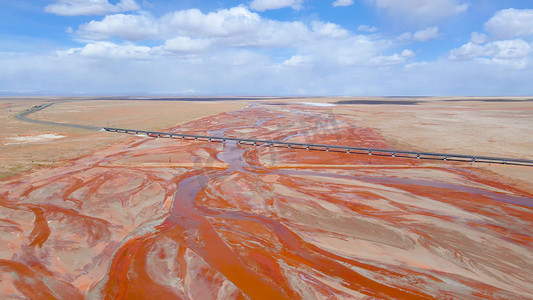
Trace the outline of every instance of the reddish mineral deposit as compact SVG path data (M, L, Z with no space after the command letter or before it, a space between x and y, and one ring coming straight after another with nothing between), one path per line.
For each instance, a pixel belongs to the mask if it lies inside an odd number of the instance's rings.
M403 299L459 298L529 299L533 293L533 196L530 190L501 181L489 169L462 162L438 162L396 157L238 144L133 136L61 166L40 169L3 180L0 187L0 298L117 299L312 299L367 298ZM181 133L386 148L392 146L378 131L362 126L351 116L337 113L333 119L318 106L252 104L246 108L195 120L168 130Z

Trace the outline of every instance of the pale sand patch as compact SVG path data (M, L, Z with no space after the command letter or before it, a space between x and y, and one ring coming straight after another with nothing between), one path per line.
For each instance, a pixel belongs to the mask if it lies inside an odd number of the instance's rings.
M335 104L329 103L310 102L299 102L295 104L299 104L311 106L324 107L329 107L336 106Z
M43 167L55 167L63 164L69 160L81 157L92 153L96 150L119 143L128 142L137 137L133 135L121 134L114 134L50 125L44 125L24 122L14 119L13 115L33 106L44 104L60 100L69 100L73 98L49 98L18 99L8 98L0 99L0 157L0 179L24 172ZM245 101L225 101L195 102L173 101L136 101L94 100L86 101L80 98L75 101L64 103L59 103L29 116L31 118L60 122L99 126L109 126L153 130L164 130L187 122L196 119L216 114L241 109L249 104ZM12 142L6 138L17 136L38 136L45 133L53 133L64 138L50 139L45 142L36 142L5 145L1 141Z
M339 184L359 188L370 191L375 194L390 202L394 202L409 206L416 207L419 209L443 215L449 215L471 220L484 221L483 217L476 214L461 209L449 204L429 198L415 195L400 189L380 184L375 184L351 179L310 176L299 176L295 175L294 178L313 179L315 180L317 185L321 184L325 186L333 184ZM300 197L292 191L292 194L287 196L303 198ZM279 193L284 190L274 190Z
M271 174L267 175L262 177L262 178L264 182L269 183L276 183L279 179L279 175Z
M248 105L248 102L242 101L208 101L202 102L180 101L153 101L131 100L94 100L92 101L77 101L54 104L52 107L37 112L32 115L32 118L49 121L71 123L83 125L102 126L148 130L161 130L169 128L194 120L223 112L241 109Z
M482 102L486 100L493 101L493 98L485 98L474 101L446 102L441 100L459 100L453 97L413 99L421 102L416 105L339 105L328 110L336 114L338 120L346 120L359 126L372 128L378 131L385 138L392 148L398 149L492 156L533 159L533 137L531 130L533 123L533 102L517 98L512 98L513 102ZM490 171L501 176L504 180L516 183L521 188L533 193L533 173L531 167L489 164L473 164L474 167Z
M485 165L479 166L479 168L500 175L501 181L512 185L530 192L533 192L533 168L531 167L518 166L506 165L500 165L495 164L491 165Z
M533 118L533 103L527 102L494 103L476 102L454 102L432 101L426 102L422 101L419 105L345 105L334 107L333 112L339 116L361 126L377 129L391 144L392 148L405 148L415 150L424 150L434 152L461 153L494 156L504 156L522 158L531 158L531 149L533 149L533 137L529 133Z
M53 133L46 133L48 134L43 134L31 136L22 136L8 137L5 139L14 141L15 142L8 143L4 143L4 145L14 145L30 143L40 143L62 138L66 137L66 136Z
M307 241L329 252L353 259L379 262L380 265L389 265L401 267L409 266L413 266L433 272L438 271L453 275L458 275L478 281L481 276L485 283L504 289L508 289L523 294L523 291L518 291L516 287L522 287L526 284L522 281L512 285L509 280L505 282L492 278L489 272L482 272L478 269L471 267L465 268L452 259L448 260L442 257L447 255L447 249L440 249L438 248L428 249L422 246L417 242L414 248L404 249L378 242L362 239L356 236L350 237L346 236L338 237L328 233L311 233L303 231L293 227L291 229L303 237ZM442 275L438 276L441 280L446 279ZM499 271L497 275L503 275ZM447 288L445 285L440 288ZM445 253L439 253L440 250Z

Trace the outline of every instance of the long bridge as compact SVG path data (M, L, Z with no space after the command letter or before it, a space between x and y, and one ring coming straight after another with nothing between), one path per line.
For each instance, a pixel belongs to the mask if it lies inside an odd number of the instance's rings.
M198 135L175 133L116 128L64 123L32 119L26 116L44 109L58 102L54 102L32 107L13 116L22 121L30 122L45 125L51 125L98 131L102 131L131 134L143 134L150 137L161 137L174 139L191 140L198 140L212 142L219 142L234 141L240 144L246 144L258 146L282 147L299 149L314 150L331 151L361 154L409 158L437 160L448 161L446 160L473 162L480 163L490 163L529 166L533 167L533 160L512 158L458 154L400 150L359 147L336 145L302 143L268 140L227 137L223 137Z
M311 150L333 151L359 154L376 155L409 158L439 160L447 161L445 160L505 164L533 166L533 160L512 158L484 156L457 154L398 150L347 146L291 142L281 141L241 138L212 136L151 131L105 127L101 129L109 132L124 133L128 134L145 135L149 137L178 139L185 140L198 140L210 142L221 142L234 141L240 144L245 144L257 146L282 147Z

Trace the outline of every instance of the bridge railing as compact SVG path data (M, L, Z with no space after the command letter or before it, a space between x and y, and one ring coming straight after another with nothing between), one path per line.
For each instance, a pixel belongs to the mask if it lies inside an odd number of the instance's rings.
M349 152L358 153L362 152L369 155L389 155L393 157L410 157L420 159L457 160L464 161L507 164L515 164L520 165L533 166L533 160L513 158L484 156L447 153L442 153L418 151L413 151L390 149L385 149L323 144L303 143L269 140L253 139L245 138L223 137L214 136L196 135L178 133L162 132L118 128L104 127L104 131L112 132L134 134L144 134L148 136L189 139L225 142L228 141L234 141L247 144L260 145L296 147L301 147L310 150L338 151L339 150Z

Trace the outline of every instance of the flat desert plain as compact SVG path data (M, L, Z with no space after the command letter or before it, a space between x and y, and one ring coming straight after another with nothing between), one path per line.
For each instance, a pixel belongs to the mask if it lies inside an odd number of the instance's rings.
M419 151L442 152L533 159L533 101L527 98L289 98L180 101L176 99L128 100L35 98L0 100L0 166L0 299L48 298L65 299L382 299L440 298L475 299L532 299L533 291L533 167L526 166L434 160L239 144L151 137L22 122L13 115L38 104L56 103L27 117L54 122L216 136Z

